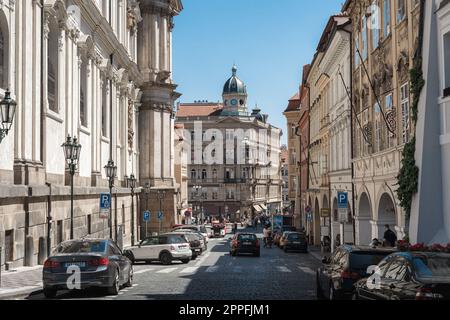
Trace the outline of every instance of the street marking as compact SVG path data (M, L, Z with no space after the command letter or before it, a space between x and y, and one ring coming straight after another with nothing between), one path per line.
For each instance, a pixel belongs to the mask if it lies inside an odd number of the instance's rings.
M186 273L195 273L198 269L200 267L188 267L184 269L179 273L185 274Z
M219 267L217 266L211 266L207 268L206 271L208 273L213 273L218 271Z
M155 272L157 273L160 273L167 274L172 272L178 269L179 268L166 268L168 269L163 269L159 271Z
M134 275L139 274L145 273L151 271L155 270L155 268L147 268L149 269L145 269L137 271L134 272Z
M279 266L277 267L278 271L286 273L292 272L291 270L284 266Z
M303 272L309 274L314 275L315 273L311 268L307 267L303 267L299 266L298 268Z

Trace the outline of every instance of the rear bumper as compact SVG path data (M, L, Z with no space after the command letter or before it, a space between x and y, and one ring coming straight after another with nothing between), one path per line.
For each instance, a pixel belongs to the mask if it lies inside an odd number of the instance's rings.
M114 279L114 273L110 272L110 268L102 271L86 272L81 272L79 278L73 275L64 273L53 273L45 271L43 273L43 287L61 290L76 289L83 289L91 287L109 287L113 285Z
M189 251L177 252L171 252L173 259L188 259L192 258L193 253L192 252L190 249Z

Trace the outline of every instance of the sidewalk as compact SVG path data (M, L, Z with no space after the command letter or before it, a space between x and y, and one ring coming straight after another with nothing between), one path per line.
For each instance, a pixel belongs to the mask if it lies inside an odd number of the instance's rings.
M328 257L331 254L329 253L325 253L325 254L321 252L321 247L319 246L314 246L310 245L308 248L310 254L315 258L321 262L325 255L326 256Z
M24 296L29 294L35 291L42 289L42 266L37 266L35 267L22 267L18 268L8 271L2 271L1 273L0 296L0 300L12 299L19 296Z

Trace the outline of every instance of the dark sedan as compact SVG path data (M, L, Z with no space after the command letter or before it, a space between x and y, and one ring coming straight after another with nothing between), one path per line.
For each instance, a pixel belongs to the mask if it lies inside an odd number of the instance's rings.
M61 243L56 249L54 254L45 261L43 272L43 279L44 295L48 298L54 298L59 290L84 289L90 287L100 287L107 288L108 294L115 295L119 293L121 286L132 287L133 270L131 261L123 255L121 250L112 240L98 239L81 239L79 240L72 240Z
M292 232L287 234L283 242L283 247L285 252L292 251L297 251L305 253L309 252L308 251L308 245L306 236L304 233L296 232Z
M330 258L324 258L322 267L317 270L316 280L317 284L317 297L320 298L326 297L330 300L351 298L354 291L354 284L360 279L368 276L368 267L376 265L387 256L395 251L394 249L382 248L374 248L366 246L355 246L345 245L336 249L336 250Z
M257 257L261 256L260 255L260 242L256 235L252 233L238 233L232 238L231 242L231 246L230 255L235 256L241 254L251 254Z
M450 300L450 254L443 253L423 252L399 252L391 255L381 261L373 275L368 278L360 280L356 285L354 299L371 300Z

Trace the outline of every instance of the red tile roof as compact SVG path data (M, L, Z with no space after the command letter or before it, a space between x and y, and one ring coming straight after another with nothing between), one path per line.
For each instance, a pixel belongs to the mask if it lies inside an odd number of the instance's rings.
M180 104L177 114L177 117L193 117L200 116L198 117L207 116L211 116L215 115L223 109L222 104L218 103L187 103L185 104Z
M300 101L300 95L298 91L289 101L288 107L286 108L285 112L288 112L295 111L299 110L300 106L301 99Z

